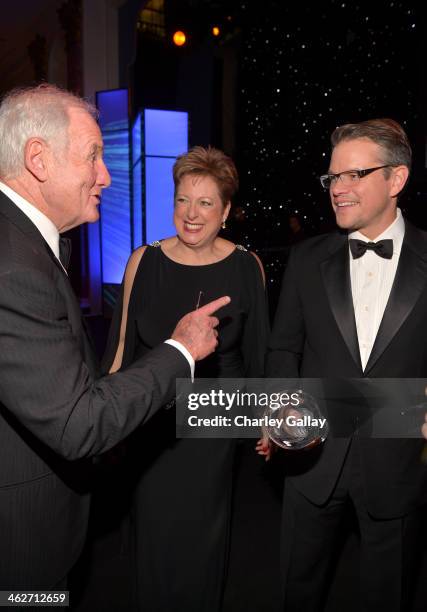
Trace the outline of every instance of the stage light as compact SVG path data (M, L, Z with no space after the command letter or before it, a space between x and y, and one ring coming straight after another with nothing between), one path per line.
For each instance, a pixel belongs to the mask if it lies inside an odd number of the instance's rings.
M215 26L213 27L212 28L212 32L213 36L217 37L218 36L220 35L220 28L216 26Z
M184 32L180 31L176 31L173 35L173 41L176 46L183 46L186 42L186 36Z

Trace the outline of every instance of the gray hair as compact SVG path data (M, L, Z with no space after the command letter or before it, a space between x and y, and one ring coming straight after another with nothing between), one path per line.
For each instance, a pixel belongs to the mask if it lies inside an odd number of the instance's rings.
M73 107L81 109L87 112L96 119L98 114L96 108L81 98L54 85L48 84L44 84L33 87L18 88L11 91L4 97L0 106L0 178L13 178L19 175L24 167L24 151L27 141L33 137L40 137L57 151L63 151L68 144L69 108Z

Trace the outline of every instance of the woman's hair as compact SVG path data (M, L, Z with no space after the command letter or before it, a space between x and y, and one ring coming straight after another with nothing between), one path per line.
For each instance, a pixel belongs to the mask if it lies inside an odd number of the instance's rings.
M26 143L32 136L41 138L58 151L65 149L68 143L69 110L71 107L83 109L96 119L97 110L83 99L54 85L43 84L33 87L14 89L4 97L0 106L0 177L5 178L14 178L20 174L24 166L24 151Z
M203 177L207 176L213 179L217 186L224 206L230 201L237 190L239 184L237 171L234 163L231 158L221 151L210 146L206 148L199 146L195 146L186 153L179 156L178 157L173 167L173 177L175 188L175 192L184 176L189 175L201 176Z
M332 134L331 141L333 148L342 141L348 141L361 138L366 138L380 146L382 153L382 162L391 166L405 165L410 169L411 165L412 153L410 144L407 135L401 126L394 119L383 118L379 119L375 119L353 124L346 124L336 128Z

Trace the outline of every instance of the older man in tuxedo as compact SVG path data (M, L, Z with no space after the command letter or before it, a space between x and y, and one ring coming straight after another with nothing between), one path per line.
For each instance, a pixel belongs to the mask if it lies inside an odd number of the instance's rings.
M214 311L229 301L226 297L185 316L178 324L171 338L128 368L114 375L99 378L96 360L84 329L77 302L60 258L60 233L83 223L97 221L101 192L111 182L102 158L103 144L93 109L81 99L53 86L45 85L12 92L4 98L0 108L0 337L0 590L47 589L65 585L67 574L79 555L85 538L89 505L88 466L86 458L110 449L173 397L176 377L188 377L195 362L212 352L217 344Z
M340 231L307 240L293 248L286 271L270 343L267 370L269 376L340 379L359 378L427 378L427 235L404 220L397 206L397 199L408 178L411 162L411 150L405 131L392 119L378 119L340 126L332 135L332 153L328 173L320 179L329 194ZM285 482L283 518L283 541L286 612L322 611L343 515L352 506L360 529L360 589L361 609L371 612L404 610L409 606L411 569L420 507L426 498L426 468L421 459L423 443L422 439L366 439L356 429L353 435L331 437L317 449L287 454L288 475Z

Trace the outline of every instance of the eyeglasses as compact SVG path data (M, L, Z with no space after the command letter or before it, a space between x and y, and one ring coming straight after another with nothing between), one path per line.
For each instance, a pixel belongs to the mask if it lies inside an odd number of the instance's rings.
M321 184L324 189L329 189L333 185L337 184L339 179L344 186L350 186L356 184L364 177L368 175L377 170L389 167L393 167L390 165L383 165L381 166L365 169L350 170L335 174L328 174L320 176L320 180Z

